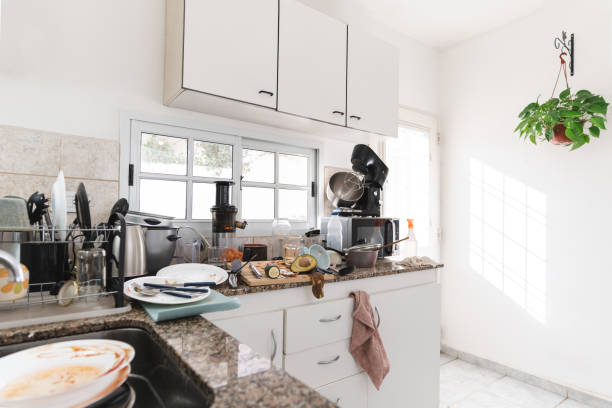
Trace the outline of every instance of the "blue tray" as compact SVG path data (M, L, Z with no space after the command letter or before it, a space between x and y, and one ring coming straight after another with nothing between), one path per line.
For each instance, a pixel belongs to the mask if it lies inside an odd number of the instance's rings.
M158 322L198 315L203 313L230 310L235 309L240 307L240 300L236 297L228 297L211 289L211 294L206 298L198 302L180 305L161 305L141 302L141 304L154 322Z

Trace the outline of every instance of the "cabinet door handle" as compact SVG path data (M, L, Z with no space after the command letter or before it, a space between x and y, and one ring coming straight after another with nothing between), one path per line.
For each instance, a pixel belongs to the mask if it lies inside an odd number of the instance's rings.
M377 320L376 328L378 329L381 323L381 320L379 311L375 305L375 310L377 318L378 322Z
M271 335L273 342L273 351L271 357L271 361L273 361L277 352L277 343L274 331L274 329L271 330Z
M336 114L341 116L344 116L345 114L346 113L336 110L331 113Z
M261 90L257 93L267 95L271 97L272 95L273 97L274 93L269 91L263 90Z
M337 316L332 318L322 318L318 320L323 323L332 322L339 320L342 316L341 314Z
M340 355L337 355L334 359L330 360L319 361L317 364L322 365L332 364L332 363L336 362L340 359Z
M352 115L348 117L351 119L360 120L361 120L361 117L360 116Z

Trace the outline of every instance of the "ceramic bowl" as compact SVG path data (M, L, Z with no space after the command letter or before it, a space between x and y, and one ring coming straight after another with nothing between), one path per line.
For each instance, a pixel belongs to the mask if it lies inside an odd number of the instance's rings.
M23 283L10 282L9 277L9 270L2 266L0 266L0 302L6 302L20 299L26 296L28 292L29 276L29 271L25 265L21 264L25 279Z

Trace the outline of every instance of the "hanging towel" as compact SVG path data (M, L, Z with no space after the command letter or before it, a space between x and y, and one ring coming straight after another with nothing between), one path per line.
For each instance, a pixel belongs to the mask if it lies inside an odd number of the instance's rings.
M367 373L375 387L379 389L385 377L388 373L390 369L390 363L377 328L372 307L369 300L369 295L364 291L353 291L350 295L354 297L353 326L350 347L351 354L363 370Z

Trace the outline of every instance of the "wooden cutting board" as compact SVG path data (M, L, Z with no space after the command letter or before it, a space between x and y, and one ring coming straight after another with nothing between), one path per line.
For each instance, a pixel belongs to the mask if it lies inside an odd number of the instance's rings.
M282 275L279 278L275 279L268 278L264 271L265 266L269 264L277 264L281 270L290 270L288 266L285 265L283 261L253 261L252 264L260 271L263 276L262 279L257 278L250 269L250 266L246 266L242 271L240 276L243 282L249 286L281 285L285 284L296 283L311 282L310 274L305 273L299 274L293 277L286 277ZM331 281L335 279L335 276L330 274L324 274L325 281Z

